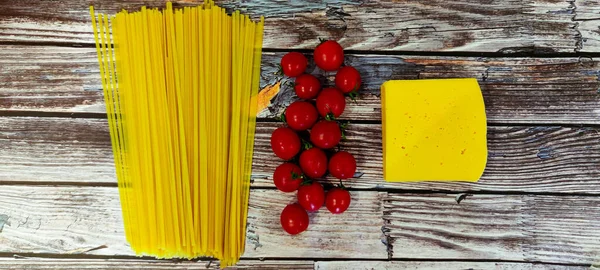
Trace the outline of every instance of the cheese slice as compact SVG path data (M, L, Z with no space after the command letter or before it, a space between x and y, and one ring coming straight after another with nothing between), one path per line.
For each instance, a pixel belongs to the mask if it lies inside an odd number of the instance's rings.
M415 80L397 80L385 82L381 88L382 116L383 162L384 180L392 182L415 181L466 181L475 182L482 176L487 160L487 128L484 102L477 79L463 79Z

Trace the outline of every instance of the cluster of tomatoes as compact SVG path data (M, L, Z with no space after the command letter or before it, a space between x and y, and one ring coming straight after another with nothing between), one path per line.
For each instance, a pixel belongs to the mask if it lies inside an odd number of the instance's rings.
M344 130L346 126L335 120L344 112L346 104L345 94L356 98L356 93L361 84L360 73L352 66L342 66L344 59L343 48L335 41L325 41L314 49L314 63L322 70L328 72L337 71L335 78L335 87L321 89L321 81L313 75L305 73L309 61L302 53L291 52L283 56L281 63L282 72L287 76L295 79L294 90L299 100L290 104L282 115L282 120L287 123L287 127L279 127L271 135L271 146L275 154L286 162L277 167L273 175L274 184L281 192L297 192L298 203L288 204L282 211L280 218L283 229L290 234L298 234L307 229L309 222L308 212L318 211L325 204L327 209L334 214L343 213L349 207L351 200L350 194L341 183L342 180L352 178L356 170L356 161L352 154L338 149L339 140L345 139ZM313 180L325 176L327 172L341 181L339 185L330 189L326 193L321 183Z

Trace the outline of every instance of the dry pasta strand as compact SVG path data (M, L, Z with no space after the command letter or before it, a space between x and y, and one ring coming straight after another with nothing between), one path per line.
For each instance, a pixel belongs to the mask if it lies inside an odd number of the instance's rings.
M90 6L90 12L105 103L127 241L138 255L154 256L158 258L193 258L201 256L211 256L221 260L221 268L236 264L244 251L257 107L264 19L254 21L237 11L230 14L209 0L200 6L175 9L169 1L163 9L151 9L143 7L138 11L122 11L114 15L98 14Z

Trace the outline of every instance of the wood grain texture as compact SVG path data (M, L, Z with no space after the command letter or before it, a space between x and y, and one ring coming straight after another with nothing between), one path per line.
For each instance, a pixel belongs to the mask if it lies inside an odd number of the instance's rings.
M11 118L1 117L0 122L0 157L3 161L0 167L0 180L5 181L51 182L89 182L116 183L116 177L107 121L100 119L70 119L48 118Z
M580 58L485 58L357 55L356 55L349 55L345 63L356 67L363 77L362 95L357 105L349 100L343 118L352 119L381 120L381 110L379 94L381 84L388 80L411 79L465 78L477 78L479 82L486 106L486 114L490 123L551 123L556 124L565 123L600 124L600 65L598 59ZM274 98L271 106L259 116L276 118L293 99L294 93L290 87L284 87L281 93ZM263 62L263 84L273 85L279 78L270 79L266 76L277 71L277 64L282 54L265 54ZM334 73L323 73L318 69L309 68L312 72L322 79L325 85L333 85Z
M526 51L534 53L575 52L578 36L577 23L572 20L576 12L568 1L528 0L512 0L496 3L488 1L466 0L444 1L440 0L394 1L333 0L318 2L306 2L263 0L259 1L217 1L222 7L239 9L254 16L261 15L266 16L264 47L269 48L315 48L319 37L337 39L345 48L360 50L450 51L502 52L510 53ZM135 10L144 5L159 7L164 6L164 0L128 1L91 0L63 2L57 1L25 0L12 3L4 1L0 3L0 41L51 42L72 44L93 42L89 20L88 7L92 3L99 12L114 13L122 9ZM201 1L180 1L174 1L176 6L194 5Z
M478 78L485 101L489 123L567 123L600 124L600 65L598 59L576 58L484 58L362 55L348 55L346 62L359 70L363 77L363 94L358 104L349 101L344 118L368 120L380 120L380 109L379 88L384 81L395 79L439 78L473 77ZM105 113L95 50L88 48L40 47L0 46L0 112L8 110ZM264 53L260 83L263 89L278 82L288 80L274 75L282 53ZM259 117L276 118L293 99L293 91L289 86L283 86L281 92L271 100L271 105L260 113ZM312 65L308 69L321 78L325 85L332 85L333 74L322 73Z
M482 177L477 183L455 182L423 182L389 183L382 180L383 174L381 135L381 125L350 124L347 131L348 141L342 143L341 148L354 154L357 161L357 171L364 174L359 178L348 181L348 186L356 188L395 188L404 189L457 191L474 190L502 191L553 192L567 193L578 192L599 194L596 186L600 184L600 128L546 127L512 127L492 126L488 127L488 164ZM256 177L254 185L272 186L271 174L281 162L272 152L270 145L270 134L279 124L273 123L257 125L253 173Z
M211 262L207 260L191 261L151 260L146 259L142 260L130 259L56 259L34 258L0 258L0 269L16 269L23 270L27 269L36 270L63 270L71 269L75 270L84 269L103 269L118 270L141 269L164 270L193 270L220 269L218 261ZM314 269L314 261L298 261L288 260L284 261L270 260L242 260L233 267L229 267L226 269L260 269L277 270L281 269L302 270L310 270Z
M389 183L382 180L381 134L379 124L351 124L348 129L348 141L341 144L342 148L355 154L362 177L349 181L348 186L355 188L389 188L450 191L469 191L474 190L497 191L584 193L600 194L597 187L600 183L600 129L588 127L511 127L493 126L488 128L488 164L482 179L476 183L450 182ZM0 160L4 161L0 169L0 182L61 183L116 183L107 123L102 119L41 118L30 117L0 117ZM253 173L254 187L273 187L271 176L274 170L281 162L271 151L269 142L271 133L280 123L258 123L256 136Z
M522 195L473 195L457 204L453 195L441 195L389 194L384 201L384 219L386 219L387 236L393 245L393 258L477 258L491 260L498 259L519 261L592 264L597 263L600 258L600 220L600 197L567 196L563 197Z
M47 47L0 46L0 110L68 111L73 112L83 111L98 112L105 112L99 68L95 49L87 48Z
M386 270L396 269L425 270L437 270L441 269L450 270L487 270L491 269L500 270L545 270L549 269L556 270L590 270L589 266L566 266L538 263L517 263L495 262L427 262L393 261L317 261L315 264L315 270L369 270L373 269Z
M421 262L399 261L301 261L287 260L283 261L271 260L242 260L235 266L226 269L283 269L306 270L335 270L406 269L433 270L443 269L452 270L461 270L465 269L480 270L494 269L499 270L543 270L547 269L558 270L589 270L594 269L587 266L566 266L538 263L515 263L493 262ZM165 270L170 269L178 270L183 269L197 270L212 269L218 269L218 262L214 262L209 265L209 261L192 261L174 262L167 260L101 259L55 259L33 258L0 258L0 268L5 269L60 270L65 269L112 269L116 270L143 269Z
M269 190L253 190L251 197L246 258L287 258L368 258L387 259L386 244L390 245L390 254L393 258L414 259L428 259L433 258L454 260L467 259L506 260L553 263L588 264L596 262L600 255L600 198L588 196L567 196L563 197L524 195L474 195L456 204L453 195L433 194L392 194L362 191L352 193L354 200L348 212L342 215L333 215L322 212L312 215L310 229L299 236L284 235L277 223L279 208L294 198L280 192ZM9 222L0 235L0 252L5 254L16 253L76 254L92 247L107 246L85 253L91 255L132 255L123 238L120 211L116 188L3 186L0 192L0 212L10 216Z
M574 13L576 14L573 20L577 23L576 29L579 31L581 38L578 39L577 50L583 52L600 52L600 1L596 0L578 0L573 2Z
M591 20L600 19L600 1L596 0L575 0L572 4L575 9L576 15L574 18L575 21L586 20Z
M134 255L125 241L117 188L105 187L68 187L16 186L4 185L0 190L0 214L8 216L8 221L0 234L0 253L31 253L113 255ZM304 257L319 258L387 258L386 246L381 241L383 235L381 229L382 224L381 194L377 192L353 192L353 202L351 208L343 215L332 215L326 211L310 214L311 223L309 229L300 235L290 236L281 229L279 215L284 206L295 200L295 194L286 194L273 190L252 190L250 197L246 251L243 256L249 258L300 258ZM101 246L107 247L86 252L87 249Z
M596 19L588 20L583 20L579 21L578 31L581 32L582 37L578 44L580 44L578 51L588 53L596 53L600 52L600 18Z

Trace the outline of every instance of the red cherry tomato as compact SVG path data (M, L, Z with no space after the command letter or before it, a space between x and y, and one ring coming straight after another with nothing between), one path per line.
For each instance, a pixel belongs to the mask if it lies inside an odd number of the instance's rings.
M356 161L354 157L349 153L345 151L339 151L332 156L329 162L328 168L331 175L339 179L345 179L352 178L356 170Z
M353 67L349 66L345 66L340 69L337 73L335 79L335 86L345 94L358 90L361 85L361 78L359 72Z
M340 214L347 210L351 202L351 198L350 194L347 190L339 188L333 188L327 192L326 201L325 200L326 207L331 213L336 214Z
M324 149L329 149L335 147L340 142L342 135L339 125L334 121L321 120L315 124L312 128L310 132L310 139L313 144L318 147Z
M322 43L315 48L314 55L314 61L318 67L325 71L333 71L338 69L342 64L344 60L344 54L342 46L338 42L329 40Z
M321 184L315 181L314 181L309 185L303 185L299 187L297 194L298 203L307 211L312 212L319 210L325 201L325 193L323 188Z
M288 106L285 112L285 116L287 124L293 129L297 131L305 130L310 128L314 125L317 120L319 116L317 111L315 107L311 103L303 101L296 101Z
M280 217L280 222L284 230L288 233L294 235L300 233L304 231L308 228L309 218L307 212L298 204L290 204L285 207L282 211Z
M287 76L291 77L295 77L300 75L304 72L306 68L308 63L307 58L303 54L296 52L290 52L283 56L281 60L281 65L283 73Z
M321 116L326 117L328 113L332 113L335 118L339 117L343 112L345 108L346 104L345 98L342 92L341 92L335 88L327 88L323 90L318 96L316 100L316 106L318 111Z
M295 83L294 89L297 96L302 99L312 99L316 97L321 89L321 85L319 80L314 76L310 74L302 74L296 78Z
M301 145L300 139L296 133L292 129L284 127L280 127L273 132L270 141L272 149L277 156L282 159L287 160L292 158L299 153Z
M310 149L303 151L300 156L299 162L301 168L305 175L311 178L317 178L321 177L326 173L327 169L327 157L325 153L321 149L317 148L310 148Z
M285 192L291 192L295 191L299 188L302 183L303 179L301 178L302 172L300 168L296 164L290 163L284 163L279 165L274 172L273 176L273 180L275 185L280 191Z

